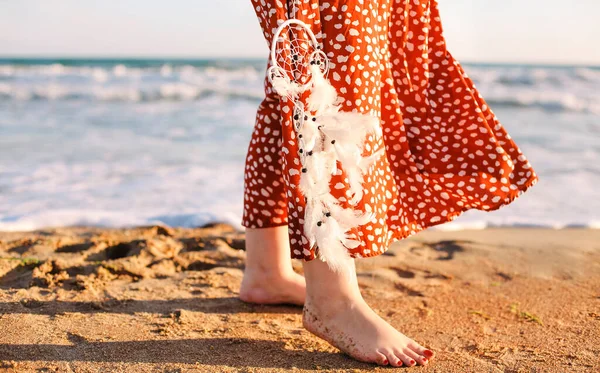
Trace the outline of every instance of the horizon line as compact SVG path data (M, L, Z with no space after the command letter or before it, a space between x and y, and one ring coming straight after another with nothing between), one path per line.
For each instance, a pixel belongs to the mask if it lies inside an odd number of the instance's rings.
M170 60L174 61L181 60L254 60L258 61L263 60L267 60L269 56L231 56L223 55L203 56L193 55L187 56L183 55L175 56L129 55L73 55L69 54L61 55L32 55L24 54L22 55L0 55L0 60L50 60L54 59L61 60L118 60ZM507 60L479 60L459 59L460 64L504 65L534 66L579 67L585 67L600 68L600 61L596 62L588 61L580 62L558 61L529 61Z

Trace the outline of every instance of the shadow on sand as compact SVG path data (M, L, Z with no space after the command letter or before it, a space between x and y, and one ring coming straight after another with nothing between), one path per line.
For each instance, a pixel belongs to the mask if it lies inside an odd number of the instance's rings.
M72 345L44 344L0 344L0 360L19 361L50 361L89 362L140 363L166 363L199 364L219 366L291 369L295 367L301 369L314 369L319 365L323 367L323 362L327 362L326 366L341 369L368 367L369 365L354 361L342 354L317 351L291 350L285 348L285 342L239 338L220 338L138 341L101 342L87 341L78 336L69 335Z

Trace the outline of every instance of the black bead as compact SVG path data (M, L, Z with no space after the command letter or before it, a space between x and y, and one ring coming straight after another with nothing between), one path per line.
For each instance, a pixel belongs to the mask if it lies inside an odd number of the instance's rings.
M313 116L312 121L316 121L316 117L314 117Z
M320 65L322 63L319 61L317 61L317 65Z
M299 149L299 153L303 153L305 151L303 149Z
M307 169L306 168L302 168L302 172L305 173L307 172Z
M314 155L313 154L313 151L309 151L308 154L310 156Z
M330 211L329 213L328 211L325 215L327 216L325 217L330 217L331 215Z
M298 137L301 138L304 136L301 134L299 134Z
M318 126L318 130L321 130L322 126Z
M317 221L317 226L321 226L322 224L322 223L320 220L318 223Z
M294 117L295 120L298 120L299 119L299 115L296 114Z
M335 139L331 141L331 144L335 144L336 140Z
M308 116L306 116L305 115L304 120L308 120Z

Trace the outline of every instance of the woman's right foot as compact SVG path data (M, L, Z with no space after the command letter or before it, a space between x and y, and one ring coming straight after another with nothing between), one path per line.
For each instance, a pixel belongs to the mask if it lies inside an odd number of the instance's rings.
M290 304L303 306L306 294L306 283L304 277L296 273L292 266L287 226L256 229L246 228L246 264L240 290L239 296L242 301L250 303L275 305L273 304Z
M303 318L304 327L312 333L328 342L350 356L360 361L374 363L381 365L403 366L426 365L433 356L433 352L425 348L396 330L373 311L362 298L323 302L318 305L307 300L304 307Z
M290 270L286 273L269 274L264 271L259 272L246 270L243 279L239 295L240 298L243 302L269 305L284 304L289 304L301 306L304 304L306 293L306 287L304 277Z

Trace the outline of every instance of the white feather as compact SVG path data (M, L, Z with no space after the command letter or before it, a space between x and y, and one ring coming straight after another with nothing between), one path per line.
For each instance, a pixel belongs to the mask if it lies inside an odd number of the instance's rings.
M314 188L314 182L312 176L307 173L301 173L300 180L298 187L303 196L309 201L311 201L315 199L317 195Z
M317 241L317 230L319 227L317 224L323 216L323 205L318 199L308 200L305 209L306 209L305 214L304 233L308 240L311 248L315 246Z
M274 76L271 81L272 86L277 93L282 97L287 97L293 100L297 99L300 92L301 94L302 89L297 83L283 77Z
M323 150L322 152L324 157L325 165L325 172L327 176L328 181L328 185L331 179L332 175L335 175L337 171L337 163L338 159L337 159L335 151L331 151Z
M369 212L364 212L348 208L345 209L337 204L328 204L327 207L332 215L332 216L340 225L345 231L361 226L369 222L373 219L374 215Z
M309 110L318 113L322 113L335 104L337 100L337 94L335 89L324 76L319 65L310 65L309 69L311 73L312 85L311 93L307 100Z
M303 195L309 200L318 199L322 196L329 193L329 181L331 177L327 163L327 154L323 154L322 152L318 152L306 157L305 163L303 167L307 172L301 172L299 188Z
M369 156L365 157L362 158L359 164L359 168L364 172L362 173L366 173L369 169L384 153L384 148L381 148L381 149L374 153Z
M316 229L316 237L318 245L318 250L319 258L328 264L328 265L333 271L344 274L349 274L352 261L347 248L342 244L341 239L345 236L345 232L341 228L334 219L328 218Z
M326 153L322 152L318 152L308 157L312 166L314 174L314 187L316 191L317 196L321 196L329 193L329 186L331 178L331 172L330 174L331 165L327 163L331 163L331 157Z
M321 138L321 133L317 128L317 124L309 118L309 119L303 122L302 128L300 132L302 136L305 145L303 150L307 152L314 150L317 143Z
M345 145L353 146L362 150L366 136L370 133L377 134L380 127L377 118L366 114L342 112L327 114L319 117L319 123L323 125L323 131L328 137L340 142Z
M342 240L343 245L348 248L350 249L354 249L358 247L362 244L362 242L357 240L344 237Z

